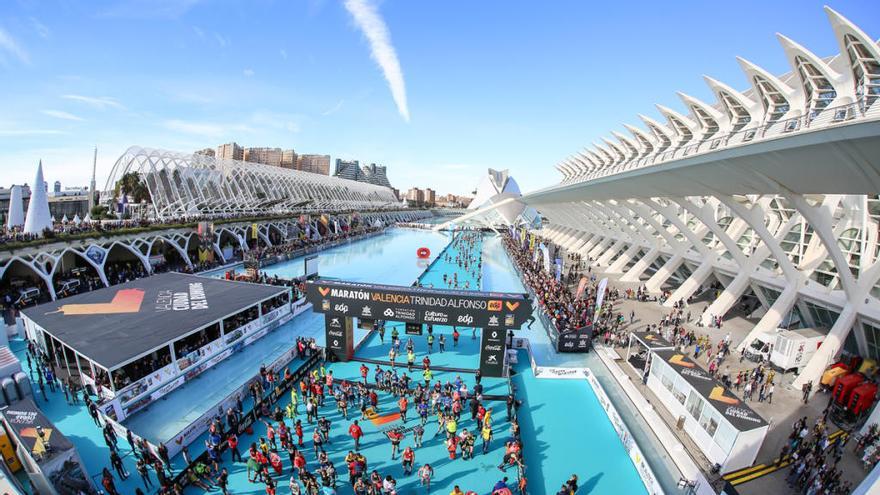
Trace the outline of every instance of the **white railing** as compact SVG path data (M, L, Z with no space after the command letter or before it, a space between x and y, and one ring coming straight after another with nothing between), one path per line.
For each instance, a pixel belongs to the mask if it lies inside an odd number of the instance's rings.
M822 129L838 125L851 123L852 121L880 117L880 103L874 101L872 105L867 105L863 99L852 103L828 108L805 115L779 120L745 128L722 136L713 136L699 141L677 146L660 153L653 153L621 163L606 165L594 171L567 177L560 184L565 185L584 182L633 170L729 148L808 130Z

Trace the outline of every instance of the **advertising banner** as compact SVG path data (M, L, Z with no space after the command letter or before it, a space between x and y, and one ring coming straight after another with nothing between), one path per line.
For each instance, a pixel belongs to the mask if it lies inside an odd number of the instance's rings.
M502 377L504 371L505 341L506 335L504 329L483 329L481 338L480 363L479 370L484 377Z
M333 354L339 361L347 361L353 356L353 331L351 318L332 314L325 314L325 325L327 350Z
M408 335L422 335L423 331L423 325L420 323L415 323L407 322L405 325L405 333Z
M557 340L557 351L568 353L585 353L591 350L592 327L582 327L570 331L559 333Z
M601 314L601 309L605 294L608 282L607 276L606 278L601 279L598 285L596 295L596 303L595 307L596 315Z
M308 301L312 303L315 312L347 317L380 318L387 321L449 325L458 325L483 328L516 329L529 319L532 312L531 300L524 294L486 292L370 284L319 279L308 283L306 292Z
M578 284L575 296L575 300L580 300L583 295L587 285L588 281L587 277L582 276Z

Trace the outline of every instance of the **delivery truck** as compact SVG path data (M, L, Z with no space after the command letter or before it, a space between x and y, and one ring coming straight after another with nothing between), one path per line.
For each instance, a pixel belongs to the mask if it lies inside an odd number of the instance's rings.
M827 333L818 328L802 328L789 330L781 329L776 335L776 340L770 356L770 363L784 372L792 370L801 371L825 339Z

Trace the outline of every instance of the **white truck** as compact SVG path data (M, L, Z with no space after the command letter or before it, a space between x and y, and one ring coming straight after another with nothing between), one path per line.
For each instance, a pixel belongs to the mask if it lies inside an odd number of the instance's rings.
M826 337L827 331L815 328L801 328L790 330L780 330L776 335L776 340L770 358L771 364L785 372L791 370L800 371L814 354Z
M776 341L776 336L777 330L770 330L760 334L751 341L744 349L745 356L751 361L758 363L769 360Z

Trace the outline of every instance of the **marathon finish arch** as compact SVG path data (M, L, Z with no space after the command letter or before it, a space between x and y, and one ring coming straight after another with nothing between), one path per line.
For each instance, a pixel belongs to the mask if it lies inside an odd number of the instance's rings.
M346 361L353 357L352 318L375 319L408 323L471 327L483 328L481 346L480 369L484 376L503 376L506 329L519 329L532 316L532 307L529 295L522 293L502 293L385 285L318 279L307 283L306 298L313 306L313 311L325 314L327 337L327 347L338 359Z

